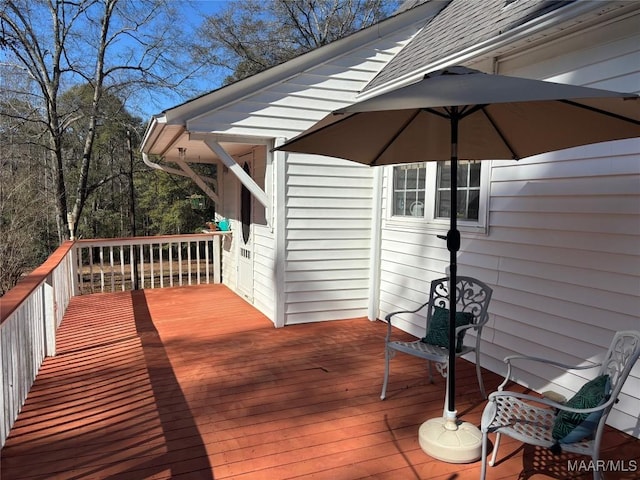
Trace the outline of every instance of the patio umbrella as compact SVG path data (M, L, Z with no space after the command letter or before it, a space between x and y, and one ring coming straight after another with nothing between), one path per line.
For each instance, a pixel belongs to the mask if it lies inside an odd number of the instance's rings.
M316 154L346 159L372 166L429 161L451 161L451 213L449 230L445 238L450 255L450 285L456 285L457 267L456 259L460 244L460 236L457 226L457 160L516 159L571 147L620 139L640 137L640 103L638 95L543 81L483 73L466 67L456 66L426 74L420 81L334 111L307 130L280 146L277 150ZM458 425L455 408L455 307L450 309L449 360L445 412L442 429L455 431ZM449 288L449 301L452 306L456 304L456 288ZM446 446L444 453L438 452L434 456L447 459ZM479 442L475 448L479 452Z

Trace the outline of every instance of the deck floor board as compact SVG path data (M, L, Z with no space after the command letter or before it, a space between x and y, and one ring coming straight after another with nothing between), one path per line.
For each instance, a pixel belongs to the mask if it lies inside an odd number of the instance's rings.
M276 329L269 320L224 286L193 286L73 297L57 336L57 355L46 359L1 454L0 478L10 480L33 479L221 479L258 480L301 479L353 480L365 478L459 480L478 479L480 462L456 466L431 459L419 448L417 431L422 421L442 414L445 382L440 378L429 384L424 363L401 353L393 361L387 401L379 401L383 369L385 324L361 319L305 324ZM568 472L569 460L586 459L578 456L556 455L504 438L501 447L501 463L489 470L488 479L590 479L591 472ZM457 370L457 407L464 420L478 425L483 406L472 365L460 360ZM604 458L640 461L640 441L609 428L604 437ZM487 390L493 390L501 380L496 374L483 372ZM638 472L609 472L607 479L638 479Z

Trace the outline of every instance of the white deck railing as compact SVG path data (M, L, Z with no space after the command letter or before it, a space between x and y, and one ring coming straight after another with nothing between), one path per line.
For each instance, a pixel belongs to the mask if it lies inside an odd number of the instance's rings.
M193 235L82 240L66 243L57 249L49 259L0 299L0 368L2 384L0 388L0 449L4 444L17 417L45 357L55 355L55 336L72 296L87 293L131 290L136 282L139 289L221 282L221 239L229 232L214 232Z
M55 332L61 322L74 290L74 281L73 242L66 242L49 259L0 299L0 368L2 384L0 392L0 409L2 416L0 423L0 448L2 447L31 387L45 356L55 355Z
M227 232L213 232L212 233L176 236L143 237L116 239L81 240L76 243L77 268L79 273L79 293L110 292L131 290L136 280L138 289L200 284L221 282L221 239Z

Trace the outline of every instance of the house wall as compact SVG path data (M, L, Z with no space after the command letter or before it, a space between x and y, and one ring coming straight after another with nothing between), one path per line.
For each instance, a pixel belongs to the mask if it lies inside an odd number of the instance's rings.
M265 188L271 203L270 212L265 212L270 222L254 225L254 289L253 304L280 326L313 321L323 321L367 316L373 184L373 170L351 162L314 156L268 152L266 161L254 174L254 179ZM245 140L252 137L263 139L291 138L304 130L333 110L354 102L357 95L381 68L409 41L424 19L413 24L309 69L282 82L257 91L235 102L187 121L189 131L211 131L240 136ZM232 229L239 232L237 201L240 183L228 172L223 174L224 215L231 219ZM233 289L237 288L235 253L238 241L234 235L227 246L223 281Z
M285 260L286 323L290 324L359 317L367 315L369 277L369 263L371 236L372 170L343 160L327 159L319 163L317 156L290 155L286 166L287 184L286 207L286 243Z
M274 273L275 265L275 233L271 211L256 201L252 201L252 208L253 224L252 228L253 244L253 283L254 287L253 304L272 320L275 314L274 298L276 297L276 286ZM253 149L254 158L252 175L260 187L264 189L268 196L272 197L272 169L267 159L268 155L267 148L262 146Z
M517 353L553 358L571 364L582 363L584 359L596 362L605 351L615 331L640 327L640 141L634 139L545 154L516 162L496 161L482 164L491 169L488 230L486 234L464 234L458 259L459 274L476 276L494 287L489 324L483 334L482 365L494 371L504 373L502 359L507 355ZM548 45L498 59L499 73L633 92L640 91L640 36L637 31L638 15L592 30L587 30ZM437 238L434 231L387 222L383 223L381 257L380 318L394 310L415 307L424 300L430 280L443 275L448 264L448 254L443 241ZM609 419L610 425L636 436L640 436L640 365L636 365ZM590 372L560 376L557 370L547 367L529 367L519 373L519 381L538 391L553 389L570 397L585 381ZM422 336L418 317L406 317L399 326L417 336Z

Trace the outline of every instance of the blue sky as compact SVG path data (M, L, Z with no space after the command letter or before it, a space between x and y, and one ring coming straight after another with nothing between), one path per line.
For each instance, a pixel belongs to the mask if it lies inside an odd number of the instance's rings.
M182 17L179 24L181 28L187 29L189 31L195 32L201 23L203 16L209 16L214 14L222 7L235 0L191 0L189 1L184 1L181 10ZM182 96L176 93L174 95L168 92L165 94L154 94L153 102L147 103L143 102L140 104L130 106L138 111L132 112L136 115L139 115L143 121L148 121L152 115L158 114L165 110L187 101L195 96ZM220 87L224 78L213 78L209 75L203 73L200 81L196 82L196 87L201 93L210 91ZM177 2L181 0L174 0Z

